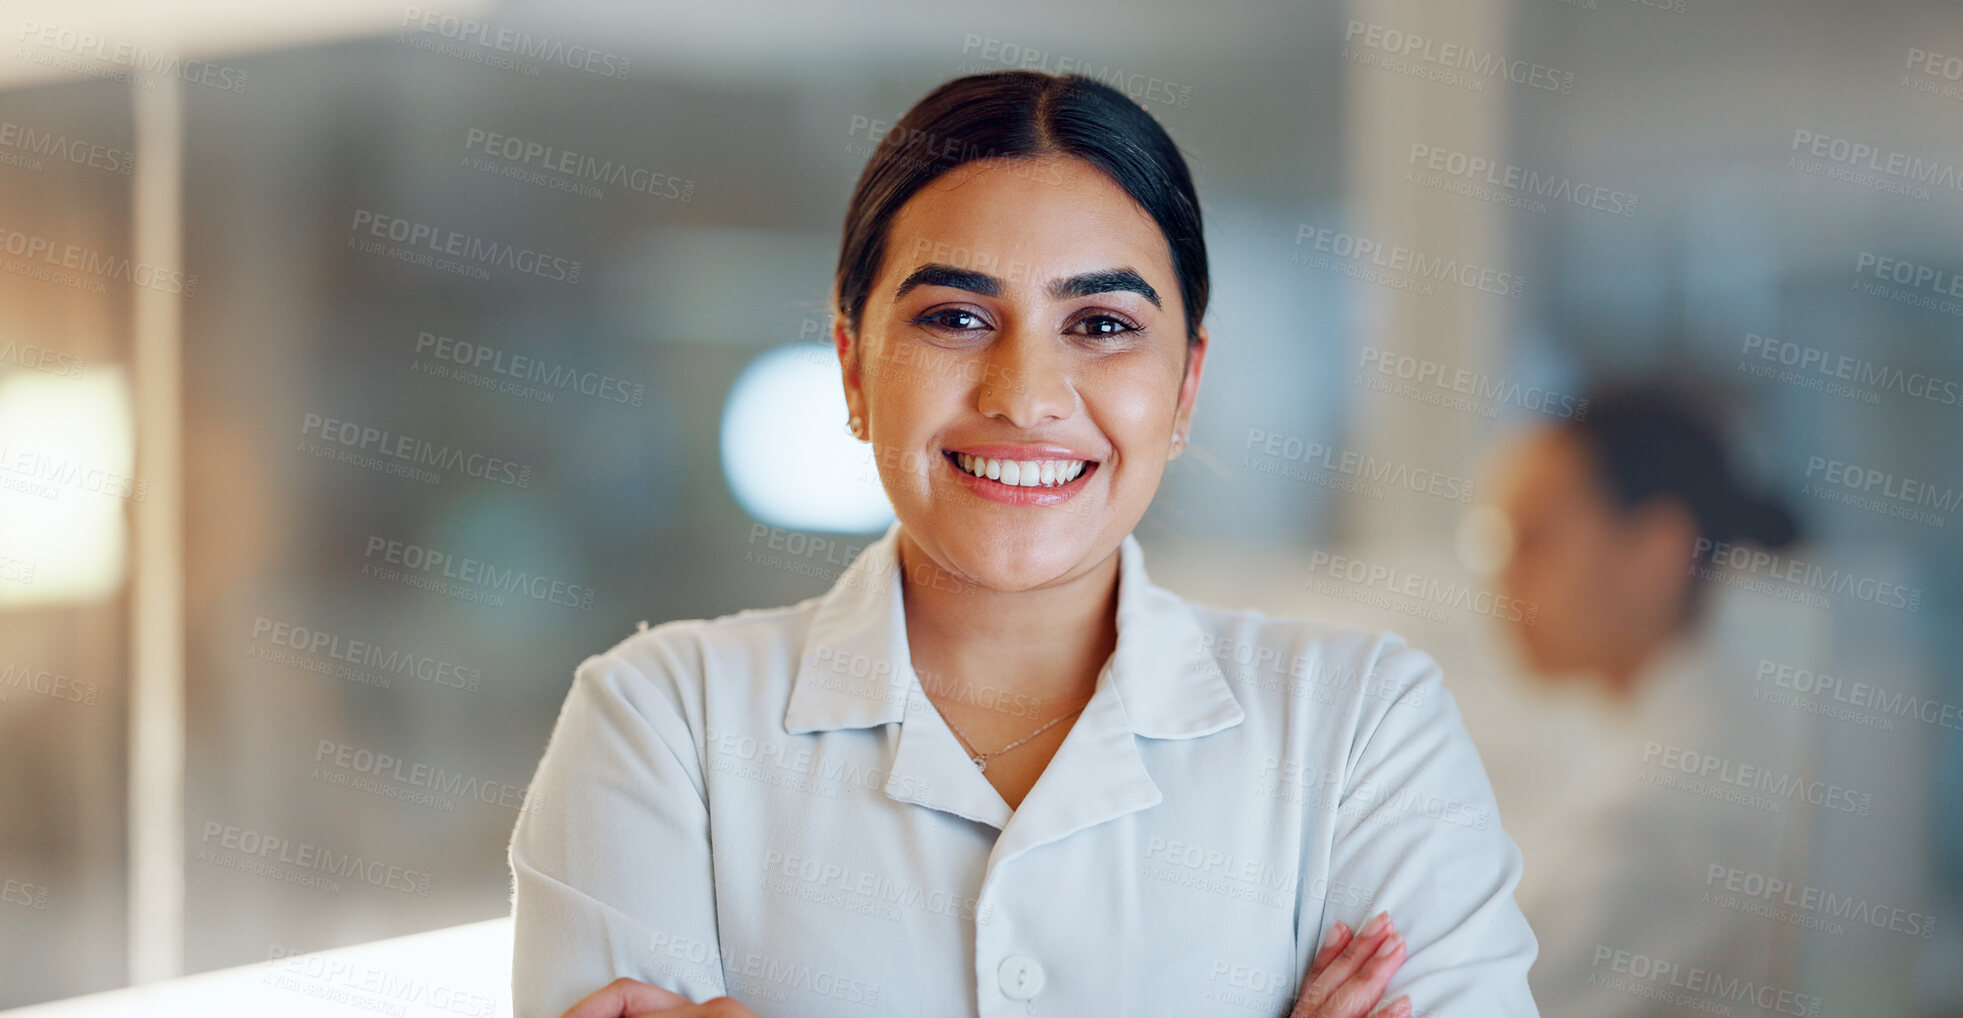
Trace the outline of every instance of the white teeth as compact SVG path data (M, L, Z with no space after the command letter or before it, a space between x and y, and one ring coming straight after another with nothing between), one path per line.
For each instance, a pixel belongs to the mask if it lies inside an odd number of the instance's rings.
M955 459L961 468L972 475L997 480L1008 486L1054 486L1067 483L1079 476L1087 466L1087 461L1067 460L1027 461L988 459L957 452Z

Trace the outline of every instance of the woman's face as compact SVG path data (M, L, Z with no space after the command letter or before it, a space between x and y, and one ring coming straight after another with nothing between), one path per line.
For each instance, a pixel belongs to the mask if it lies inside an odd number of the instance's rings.
M1519 443L1499 487L1498 504L1510 524L1513 549L1499 577L1505 595L1538 607L1534 621L1513 627L1533 667L1546 674L1599 670L1636 656L1681 614L1694 525L1685 514L1661 504L1646 512L1620 512L1598 478L1582 441L1550 428Z
M1100 564L1142 517L1189 420L1201 373L1206 335L1188 348L1180 291L1167 244L1157 225L1119 186L1080 158L1050 156L965 163L916 193L890 221L882 267L866 301L857 338L835 326L851 413L863 415L880 477L908 537L940 567L986 589L1021 591L1075 577Z

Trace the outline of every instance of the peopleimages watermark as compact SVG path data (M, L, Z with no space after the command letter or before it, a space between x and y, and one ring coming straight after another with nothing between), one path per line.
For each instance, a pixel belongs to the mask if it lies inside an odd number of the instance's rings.
M743 562L820 578L844 580L844 574L866 545L756 523L752 523ZM881 589L890 582L895 571L906 568L909 583L951 593L972 594L978 588L972 582L962 581L931 563L921 562L907 568L896 556L885 570L868 572L863 577L849 581L873 589ZM910 466L922 455L909 452L902 457Z
M12 878L8 878L0 883L0 904L11 905L38 911L45 911L51 888Z
M1610 215L1634 218L1640 198L1635 194L1556 174L1551 174L1448 148L1414 141L1409 152L1404 181L1543 215L1549 210L1546 202L1574 205Z
M244 92L248 75L244 70L195 59L184 59L173 52L153 50L134 43L112 39L89 32L31 21L24 21L17 36L16 57L46 66L54 66L93 77L137 85L146 90L154 90L156 79L175 77L187 82L235 94ZM28 47L28 42L54 53L38 53Z
M807 896L794 888L832 891L844 896L850 910L898 920L898 909L907 908L985 925L992 920L993 907L976 897L926 887L883 873L768 847L763 863L764 888L798 897Z
M1224 676L1242 683L1334 705L1340 702L1338 694L1354 685L1359 695L1410 706L1421 706L1428 690L1414 681L1396 682L1388 675L1374 671L1365 672L1352 665L1332 665L1317 654L1305 652L1289 654L1285 660L1278 649L1264 642L1236 640L1205 631L1199 636L1199 651L1215 659Z
M570 391L602 401L641 406L647 386L593 371L584 371L538 357L512 353L500 348L419 330L413 351L432 360L414 359L409 370L544 403L553 403L559 393Z
M1023 46L996 38L964 33L961 54L1010 69L1039 71L1051 74L1080 74L1119 90L1138 103L1153 102L1186 109L1192 93L1192 86L1180 84L1144 74L1068 56L1059 56L1047 50Z
M195 297L199 282L198 274L163 268L81 245L64 242L0 225L0 252L23 260L0 264L0 270L95 293L107 292L102 280L112 280L187 298Z
M1845 928L1836 920L1931 940L1937 922L1932 916L1902 908L1876 904L1870 901L1716 862L1709 864L1705 877L1705 892L1699 899L1780 922L1839 935Z
M1951 379L1834 352L1818 347L1747 332L1740 355L1769 363L1759 364L1741 361L1738 369L1758 377L1773 377L1792 384L1872 404L1880 402L1878 389L1947 406L1963 405L1963 385ZM1793 370L1779 371L1770 365L1776 364Z
M784 790L800 796L838 800L843 793L887 792L905 799L918 799L931 794L932 785L922 779L892 774L878 762L866 763L813 749L811 740L795 736L779 739L729 732L711 726L704 729L704 746L714 753L707 761L708 770Z
M1488 80L1497 80L1564 95L1572 93L1576 79L1573 72L1523 60L1512 59L1462 43L1443 42L1428 36L1350 18L1345 34L1343 56L1350 57L1350 43L1366 49L1358 53L1359 62L1379 65L1397 71L1481 92ZM1390 60L1360 59L1371 56L1368 50L1385 54Z
M1885 731L1893 731L1895 718L1914 719L1929 725L1963 731L1963 708L1939 700L1886 690L1876 685L1762 657L1755 670L1752 698L1844 720Z
M1348 595L1334 585L1311 579L1309 589L1443 622L1442 612L1416 610L1426 604L1463 610L1505 621L1534 624L1538 616L1538 605L1460 583L1444 581L1415 572L1316 549L1309 555L1309 570L1348 582L1369 592L1410 599L1401 603L1390 599Z
M1886 256L1864 250L1857 253L1853 289L1857 292L1952 315L1963 315L1963 272Z
M252 637L255 645L252 656L289 664L387 688L393 678L409 676L434 686L472 692L479 690L484 676L480 669L427 655L389 648L374 642L350 638L326 630L260 615L253 620ZM310 660L283 653L281 647L309 656Z
M1338 767L1321 767L1304 760L1267 756L1257 777L1257 795L1308 805L1363 823L1390 824L1414 815L1439 822L1485 831L1493 821L1492 809L1484 805L1445 798L1419 786L1383 782L1373 778L1345 787L1350 775Z
M496 1012L499 997L434 982L426 976L378 968L354 959L329 957L275 944L270 945L261 984L342 1005L347 1008L406 1017L409 1005L429 1008L461 1018L491 1018Z
M1726 583L1824 607L1826 602L1811 593L1816 591L1852 597L1884 607L1919 611L1923 590L1846 571L1830 569L1762 548L1699 537L1693 546L1691 571L1703 578L1719 577ZM1751 582L1753 575L1763 575L1795 585L1784 589ZM1735 572L1722 573L1716 567L1726 566Z
M73 138L57 132L42 130L9 120L0 120L0 165L11 165L38 172L45 167L43 160L88 167L115 174L130 175L134 166L134 153L102 144Z
M526 786L479 779L475 776L328 739L321 739L316 746L312 778L446 811L454 811L455 800L472 800L517 811L526 805ZM535 813L540 803L535 796L530 808Z
M1606 963L1609 972L1590 971L1588 984L1677 1005L1693 1010L1710 1011L1713 1004L1724 1001L1746 1003L1764 1010L1807 1018L1821 1014L1822 998L1701 967L1599 944L1594 949L1590 968L1598 970Z
M0 553L0 582L10 582L31 585L34 581L38 566L36 561L23 559Z
M604 184L655 197L691 203L696 186L695 181L641 167L473 126L466 130L464 165L523 182L564 190L586 197L604 198L606 192L593 185Z
M421 468L427 466L482 480L527 489L533 470L531 466L446 444L439 445L412 436L309 412L302 417L300 452L438 484L441 476Z
M493 267L549 280L577 284L583 263L544 251L493 240L455 230L358 207L353 212L347 246L366 254L374 254L487 282Z
M1954 512L1963 501L1963 490L1860 466L1813 454L1809 458L1801 493L1880 513L1938 527L1945 526L1945 518L1935 512Z
M1141 868L1141 875L1235 900L1250 902L1277 909L1289 909L1294 906L1300 877L1293 867L1245 856L1191 841L1153 836L1148 839Z
M1795 128L1790 150L1813 158L1809 160L1798 155L1789 156L1787 166L1801 171L1927 201L1931 196L1931 187L1941 190L1963 191L1963 174L1955 165L1922 158L1864 143L1822 134L1802 128Z
M87 680L81 680L47 669L38 669L16 663L10 663L0 670L0 702L7 700L12 693L22 691L55 699L91 706L97 702L100 689L99 683Z
M759 951L714 943L687 934L657 929L650 936L647 953L654 956L651 971L671 978L699 981L725 992L733 991L745 999L766 999L789 1004L792 990L875 1008L879 1001L879 984L842 972L815 967L797 959L772 956ZM800 893L780 882L780 892L857 912L840 894L810 890Z
M1912 90L1954 100L1963 98L1963 56L1947 55L1917 47L1909 47L1907 53L1904 68L1907 72L1900 80L1901 85Z
M1359 382L1372 389L1489 417L1498 415L1493 405L1508 405L1557 417L1579 420L1585 417L1590 402L1584 397L1460 367L1432 359L1399 353L1368 345L1359 352Z
M338 893L343 879L426 898L434 875L305 842L298 842L245 827L208 820L203 824L196 860L273 879Z
M1313 253L1298 250L1291 255L1291 262L1429 296L1436 292L1432 284L1441 282L1476 291L1517 298L1522 296L1524 281L1519 275L1449 257L1432 255L1401 245L1385 245L1375 240L1301 222L1294 241L1298 249L1307 243ZM1334 255L1334 260L1319 255Z
M590 47L556 40L416 6L406 6L401 25L417 34L398 37L402 44L500 68L519 71L530 76L539 76L539 64L520 61L555 64L614 81L625 79L632 65L632 58Z
M1241 466L1273 473L1252 457L1251 452L1290 464L1299 463L1360 482L1357 486L1344 488L1376 499L1383 498L1383 487L1404 489L1463 504L1471 502L1475 485L1472 480L1373 456L1250 427L1243 448ZM1311 479L1298 472L1290 475L1305 480Z
M89 463L0 444L0 474L12 476L0 479L0 483L17 479L26 485L46 485L48 492L31 491L26 488L15 489L49 498L58 497L61 489L70 488L91 494L142 502L148 493L149 483L117 472L105 470ZM14 488L9 482L5 487Z
M1856 791L1823 781L1811 780L1756 764L1742 763L1719 755L1645 739L1641 763L1690 776L1694 780L1686 781L1645 769L1638 777L1646 783L1675 788L1776 813L1782 812L1785 802L1792 801L1866 817L1871 811L1873 794Z
M62 352L39 344L25 343L10 339L0 344L0 365L11 364L21 369L32 370L67 378L80 378L83 372L86 360L81 356Z
M372 535L367 539L361 575L431 590L461 599L503 607L503 594L519 594L542 603L555 604L590 612L596 592L591 588L516 569L503 567L472 557L455 555L422 545Z

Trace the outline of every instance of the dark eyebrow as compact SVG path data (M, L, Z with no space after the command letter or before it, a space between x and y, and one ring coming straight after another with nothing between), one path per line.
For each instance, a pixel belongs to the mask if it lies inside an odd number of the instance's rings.
M902 297L916 287L924 285L949 287L992 297L1000 293L1000 285L998 280L986 274L937 263L931 263L920 266L904 279L897 289L895 298Z
M1127 291L1138 293L1157 307L1163 309L1156 290L1131 269L1110 269L1086 273L1054 281L1047 289L1051 297L1059 300L1110 292Z
M1060 300L1112 292L1129 291L1141 295L1156 307L1163 308L1155 289L1133 270L1121 268L1095 271L1053 281L1047 291L1052 298ZM920 286L944 286L992 297L1000 295L1000 281L987 274L937 263L930 263L921 266L908 275L896 289L895 299Z

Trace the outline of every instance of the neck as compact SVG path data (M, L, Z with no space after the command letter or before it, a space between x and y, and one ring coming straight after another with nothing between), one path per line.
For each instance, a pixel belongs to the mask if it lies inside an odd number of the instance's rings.
M1625 700L1634 697L1654 664L1678 641L1687 637L1688 621L1679 616L1643 628L1607 659L1601 670L1612 693Z
M910 657L925 689L939 698L1021 695L1049 704L1077 706L1090 698L1100 669L1116 647L1118 549L1084 574L1058 584L1022 591L997 591L965 583L915 582L942 570L902 530L898 546Z

